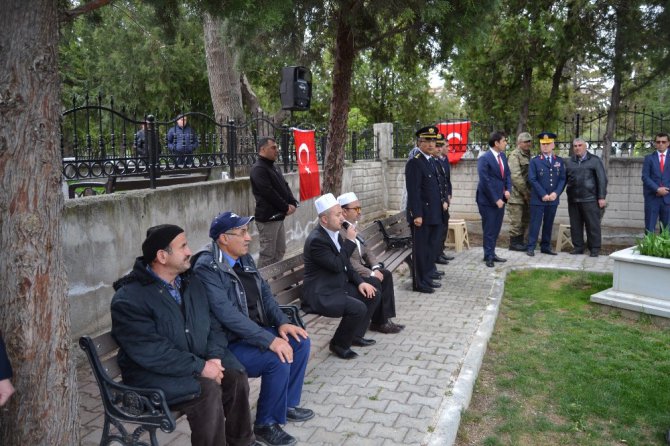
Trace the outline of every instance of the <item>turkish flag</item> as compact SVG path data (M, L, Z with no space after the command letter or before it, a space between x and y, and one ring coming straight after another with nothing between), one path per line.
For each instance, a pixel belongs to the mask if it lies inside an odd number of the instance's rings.
M450 164L455 164L460 161L460 160L467 150L468 133L470 129L471 125L470 121L460 121L462 122L439 123L437 127L440 133L444 135L446 140L449 142L449 148L448 157Z
M293 129L293 133L296 150L296 157L299 169L300 189L300 200L303 201L321 194L320 189L319 170L315 142L315 130L307 130Z

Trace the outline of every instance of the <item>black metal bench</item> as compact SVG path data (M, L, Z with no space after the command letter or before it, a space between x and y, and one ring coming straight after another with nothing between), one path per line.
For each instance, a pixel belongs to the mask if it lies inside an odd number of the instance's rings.
M160 429L167 433L174 431L177 421L183 414L177 411L171 411L166 401L163 391L159 389L140 388L123 385L121 378L121 371L117 363L117 356L119 347L109 331L94 338L85 335L79 339L79 344L86 354L99 388L104 410L104 421L102 437L100 442L101 446L116 442L126 446L148 446L139 438L148 431L151 446L158 446L156 431ZM293 324L305 327L304 323L300 317L298 307L291 305L286 306L282 305L281 308ZM124 423L138 426L131 432L125 427ZM116 428L117 433L111 433L111 424Z
M381 220L376 220L374 224L370 225L360 232L361 237L366 241L366 245L376 256L378 261L383 262L386 269L393 271L404 263L408 264L411 273L412 269L411 256L412 249L409 228L403 211ZM260 273L268 282L279 304L290 304L299 306L302 292L304 273L304 264L302 252L292 257L260 269ZM300 315L306 324L310 324L321 316L316 314L307 314L301 311Z
M133 190L146 189L150 187L150 178L144 173L139 174L113 175L108 176L106 181L82 181L68 185L68 194L69 198L73 198L92 195L97 195L100 193L110 194L119 191L128 191ZM207 181L211 172L211 167L195 168L183 169L169 173L163 173L160 177L155 179L155 185L158 187L181 184L186 184Z

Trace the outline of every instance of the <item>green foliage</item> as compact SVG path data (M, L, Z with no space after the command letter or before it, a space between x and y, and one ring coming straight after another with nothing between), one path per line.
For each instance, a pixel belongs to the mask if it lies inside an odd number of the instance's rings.
M644 237L638 240L635 249L639 254L655 257L666 258L670 259L670 226L664 226L661 224L662 229L660 233L653 233L647 232Z

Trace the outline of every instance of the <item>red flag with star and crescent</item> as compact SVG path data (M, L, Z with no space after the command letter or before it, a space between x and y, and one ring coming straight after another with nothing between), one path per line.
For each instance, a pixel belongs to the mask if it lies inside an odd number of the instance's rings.
M307 130L293 129L293 133L296 150L296 157L299 169L300 193L300 200L303 201L320 195L320 185L318 161L316 153L315 134L315 130Z
M438 123L437 127L440 133L444 135L446 140L449 142L449 150L448 157L450 164L454 164L458 163L467 150L468 133L470 129L471 125L470 121L460 121L462 122Z

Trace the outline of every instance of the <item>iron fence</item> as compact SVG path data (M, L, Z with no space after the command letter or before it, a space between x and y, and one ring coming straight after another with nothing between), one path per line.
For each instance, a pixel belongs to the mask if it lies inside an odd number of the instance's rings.
M260 137L273 137L280 145L279 163L287 173L297 168L296 154L294 149L293 128L315 130L317 157L322 166L327 143L327 134L324 127L307 124L294 126L278 125L272 121L268 115L261 114L253 115L245 122L230 120L222 124L208 114L196 111L182 112L172 118L156 119L156 114L138 117L136 113L129 114L125 108L116 109L112 98L108 105L103 105L100 94L92 105L87 95L79 105L74 98L72 108L62 112L60 131L60 142L64 176L68 180L99 178L115 175L144 174L151 175L154 168L156 174L200 167L224 167L232 178L241 173L246 173L257 157L257 143ZM362 159L377 159L375 136L370 128L359 132L350 132L345 148L345 159L355 162ZM186 125L180 128L190 127L191 131L176 132L179 117L186 117ZM174 146L180 144L189 146L189 153L177 153Z

